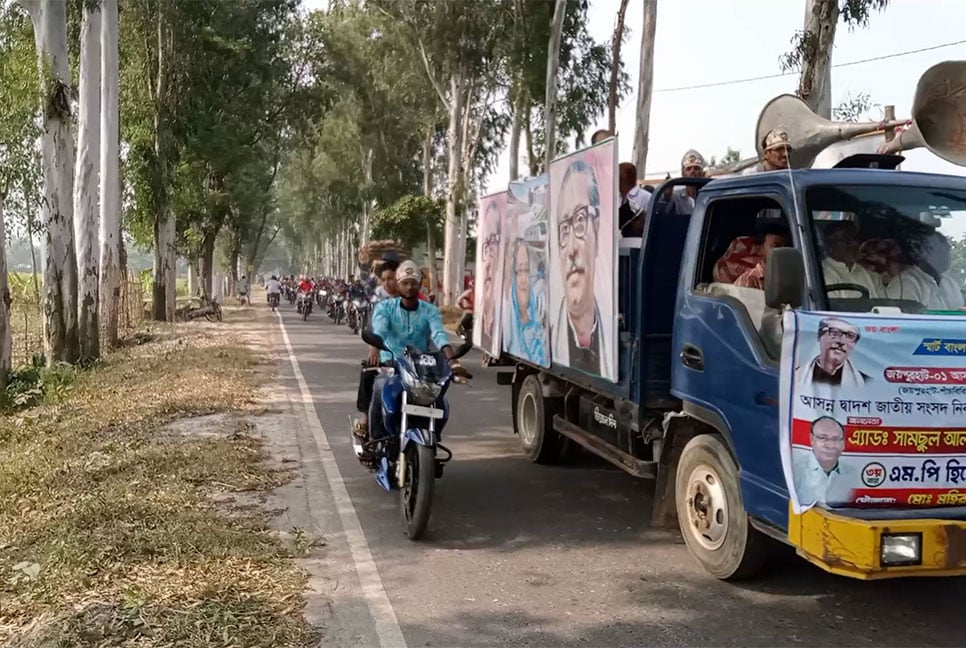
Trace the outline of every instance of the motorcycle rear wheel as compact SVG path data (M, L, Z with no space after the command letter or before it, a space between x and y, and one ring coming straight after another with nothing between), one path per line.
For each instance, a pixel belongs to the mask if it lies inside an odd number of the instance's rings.
M415 443L410 443L405 449L406 463L406 472L404 476L404 483L400 485L400 509L403 531L407 538L414 541L422 536L429 522L435 482L435 449Z

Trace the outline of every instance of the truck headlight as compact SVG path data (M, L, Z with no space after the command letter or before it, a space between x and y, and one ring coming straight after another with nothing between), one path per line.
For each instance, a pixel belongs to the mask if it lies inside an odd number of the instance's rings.
M882 566L905 566L920 565L922 561L922 533L905 533L903 534L882 534L881 539L881 546L880 561Z

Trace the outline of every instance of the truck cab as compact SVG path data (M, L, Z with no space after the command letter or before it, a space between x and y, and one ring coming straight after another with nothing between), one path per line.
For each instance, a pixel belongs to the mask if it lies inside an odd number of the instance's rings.
M836 169L773 172L710 180L676 179L655 190L642 239L621 241L618 273L619 317L619 382L611 383L556 366L546 370L519 362L503 381L513 386L514 427L529 458L536 462L562 462L581 446L638 477L656 480L653 517L657 524L678 524L691 551L711 574L724 579L748 577L762 566L769 539L793 545L800 555L828 571L863 579L907 575L966 574L966 506L872 509L815 507L795 513L780 450L783 319L792 310L856 314L866 317L940 313L965 316L962 267L953 267L949 252L929 243L938 234L958 240L966 233L966 178L886 170ZM663 196L680 184L698 190L692 214L678 214L664 208ZM890 563L892 536L919 537L916 560Z

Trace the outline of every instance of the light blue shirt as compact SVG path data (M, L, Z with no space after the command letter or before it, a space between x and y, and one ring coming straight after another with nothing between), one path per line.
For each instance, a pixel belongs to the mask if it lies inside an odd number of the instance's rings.
M374 309L371 320L371 330L384 339L385 345L393 352L382 351L380 355L382 362L392 360L392 355L401 356L408 345L425 352L441 349L449 344L449 337L444 327L441 313L437 307L432 304L420 300L416 309L411 311L402 307L401 298L397 297L377 303Z

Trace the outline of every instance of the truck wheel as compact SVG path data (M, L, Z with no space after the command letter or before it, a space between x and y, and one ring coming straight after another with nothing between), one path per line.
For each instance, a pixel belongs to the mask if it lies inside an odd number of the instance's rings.
M737 468L727 448L718 435L704 434L691 439L683 450L676 473L676 506L680 529L689 549L707 571L717 578L724 580L736 580L753 576L763 564L767 550L767 539L751 526L742 503Z
M539 378L535 373L525 377L518 392L516 412L515 429L519 436L524 451L528 459L534 463L550 464L559 462L565 458L565 452L569 451L569 446L559 434L553 430L553 416L563 411L555 399L544 399Z

